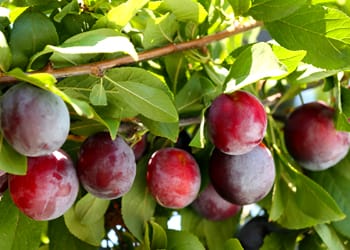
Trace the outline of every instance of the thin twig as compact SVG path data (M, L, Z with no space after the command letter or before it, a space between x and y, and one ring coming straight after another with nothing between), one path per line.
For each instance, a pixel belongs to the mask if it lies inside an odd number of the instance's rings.
M136 61L131 56L127 55L119 58L106 60L87 64L74 66L55 69L49 67L43 70L34 72L27 74L39 73L49 73L58 79L67 77L80 75L93 74L96 72L104 72L105 70L120 66L153 59L174 53L194 49L201 48L210 43L224 39L229 37L263 25L263 23L258 21L252 21L241 24L237 22L231 27L221 32L196 39L176 44L169 44L163 47L153 49L142 52L138 54L138 58ZM0 73L0 83L6 83L17 82L16 78L8 76L4 73Z

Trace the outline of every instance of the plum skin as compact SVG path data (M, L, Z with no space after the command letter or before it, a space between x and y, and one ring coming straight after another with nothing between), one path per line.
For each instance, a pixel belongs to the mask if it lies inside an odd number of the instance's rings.
M291 113L286 122L284 130L285 145L291 156L304 168L313 171L320 171L333 166L345 157L349 151L350 143L350 134L346 132L338 131L335 129L333 120L335 116L335 110L323 102L318 101L304 104L298 107Z
M153 153L153 154L149 160L147 168L147 185L151 193L158 203L164 207L178 209L185 207L194 201L198 194L200 188L201 180L200 171L197 163L193 156L186 151L178 148L169 147L160 149Z
M60 97L50 92L31 85L26 83L19 83L9 89L3 96L1 100L1 128L4 136L7 141L15 150L24 155L34 157L52 153L60 148L65 141L68 135L70 127L70 118L67 106Z
M219 195L211 184L208 184L204 190L200 192L198 196L192 204L192 208L200 215L205 218L209 220L216 221L224 220L234 216L241 210L241 206L229 202L224 199Z
M213 186L220 196L222 196L225 200L238 205L245 205L254 203L259 201L265 197L273 187L275 176L276 175L274 161L270 151L262 142L248 153L240 155L230 155L223 153L218 149L214 149L210 158L209 169L209 176Z
M207 114L207 129L209 138L216 148L227 154L236 155L247 153L261 142L266 132L267 124L267 116L263 105L256 97L245 91L240 90L227 94L222 94L215 98L210 107Z
M18 175L8 174L8 183L10 194L15 205L25 214L32 219L42 221L51 220L59 217L65 213L73 204L77 197L79 189L79 182L74 165L69 155L62 150L58 150L44 156L34 157L28 157L27 167L27 173L24 175Z
M86 191L99 198L111 200L121 197L130 190L134 181L136 174L136 165L134 152L131 148L121 137L117 137L113 140L108 132L99 132L88 137L81 145L78 158L77 169L79 179Z

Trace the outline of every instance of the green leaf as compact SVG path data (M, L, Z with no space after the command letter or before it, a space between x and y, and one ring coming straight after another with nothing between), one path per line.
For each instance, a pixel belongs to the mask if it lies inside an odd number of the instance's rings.
M168 241L168 248L166 249L173 250L205 250L204 246L202 244L197 237L190 233L185 231L181 231L169 230L167 231Z
M213 221L207 220L201 217L191 209L185 209L181 211L181 230L188 231L195 235L205 244L208 249L215 250L219 250L226 249L225 246L226 241L230 239L234 234L236 230L238 222L239 216L225 220L221 221Z
M201 120L199 128L196 133L189 145L192 147L200 148L204 148L206 144L206 136L205 131L206 133L205 121L206 121L205 117L205 113L206 109L205 108L202 112L201 116Z
M148 230L151 235L150 245L150 249L167 249L167 236L165 231L160 225L153 221L149 221L146 225L147 228L149 228Z
M204 7L199 3L197 1L191 0L164 0L164 4L166 8L173 12L177 19L178 20L182 22L187 22L191 21L197 23L202 23L206 18L208 14Z
M286 0L282 1L278 0L253 0L252 6L247 14L248 14L254 17L255 19L260 20L267 22L282 18L291 14L308 2L307 0Z
M174 122L178 121L178 115L172 100L166 90L165 92L164 86L159 87L152 83L152 85L146 83L152 81L158 82L161 81L145 70L127 67L125 68L119 68L108 71L104 76L104 80L110 87L105 87L108 92L113 93L115 97L127 104L132 109L153 120L163 122Z
M81 220L75 211L75 206L72 206L64 215L64 219L65 223L71 234L72 234L79 239L91 245L95 246L99 246L105 234L104 222L104 218L101 218L93 223L89 224L83 224Z
M312 180L292 167L288 166L284 166L283 169L279 170L275 183L272 200L272 204L270 214L270 219L279 223L284 227L290 229L301 229L323 223L327 223L344 219L345 216L333 198L322 187ZM276 166L281 167L277 164L281 162L275 158ZM287 162L286 158L283 162Z
M237 239L231 239L227 240L224 244L224 248L222 249L229 250L244 250L242 246L241 245L240 241Z
M35 53L43 49L47 44L56 45L58 42L58 36L55 27L53 23L47 16L42 13L28 8L26 12L25 10L14 22L9 41L9 45L11 49L13 57L12 67L19 67L24 68L26 67L30 57Z
M128 23L134 16L143 6L149 2L149 0L129 0L126 2L121 4L116 7L112 8L107 14L108 24L111 28L122 27L123 27L128 24Z
M90 97L90 101L93 105L100 106L106 106L107 104L107 97L106 92L103 85L103 81L101 81L100 84L95 84L91 90Z
M4 36L3 32L0 31L0 70L4 72L6 72L10 67L12 60L12 56L11 51L7 43L6 37Z
M272 50L271 46L266 43L256 43L245 48L239 55L232 66L228 75L226 79L227 83L225 92L231 92L241 88L259 80L269 77L273 77L282 76L288 73L286 66L281 63L275 55Z
M327 246L329 250L343 250L348 249L343 243L331 226L324 224L319 224L314 227L317 233L323 241Z
M179 52L181 53L175 53L165 56L164 59L165 69L169 79L171 83L169 83L170 88L173 92L175 94L187 80L186 74L187 66L188 61L185 55L186 54Z
M50 241L49 244L49 249L52 250L60 250L64 249L71 250L96 250L96 246L94 246L87 244L87 243L80 240L71 234L65 224L63 216L49 222L48 231L48 236Z
M350 40L348 39L350 35L350 17L339 10L317 5L318 6L306 6L299 9L291 15L279 20L265 24L271 35L276 41L284 47L291 50L305 50L307 54L304 61L317 67L327 69L340 69L349 68L350 60Z
M77 202L75 206L75 211L76 215L81 223L86 225L90 224L94 224L97 221L102 219L109 205L110 201L108 200L98 198L88 193L85 195L78 201Z
M205 77L195 73L178 93L175 98L175 104L178 111L181 114L188 112L197 112L202 110L215 96L217 90L213 83L209 79Z
M133 45L128 38L124 36L112 29L102 28L84 32L71 37L59 46L47 45L44 50L41 51L33 56L30 61L30 65L36 61L40 57L49 53L53 53L50 58L50 59L56 67L61 67L82 64L87 63L94 59L98 54L105 53L110 53L123 52L128 54L133 57L136 62L138 55Z
M324 79L329 76L334 75L339 72L337 71L339 70L330 70L319 68L316 67L310 64L301 63L297 68L296 71L289 75L288 76L288 81L292 84L301 84L319 81Z
M10 197L9 192L5 192L1 200L0 205L0 219L1 223L0 228L0 249L13 250L37 250L41 242L41 235L47 223L33 220L24 215L19 209L15 206Z
M341 90L341 104L343 113L348 117L350 117L350 89L346 88L347 87L342 87Z
M142 122L149 131L154 135L170 139L171 141L176 142L179 132L179 123L177 122L174 123L158 122L142 116L140 117Z
M0 135L1 139L0 156L0 169L3 170L8 173L19 175L23 175L26 173L27 169L27 158L23 155L14 150L6 141L3 137L4 136Z
M251 0L228 0L228 1L232 7L234 11L235 16L237 16L237 17L247 12L251 6L252 5Z
M64 17L69 14L74 13L78 13L79 11L79 3L76 1L72 1L63 7L61 11L54 16L54 20L57 22L61 22Z
M287 72L285 75L277 77L282 78L296 70L299 65L305 56L307 52L303 50L295 51L288 50L284 47L273 44L272 49L275 55L282 64L286 66Z
M157 18L151 19L148 20L145 31L144 32L143 45L145 49L148 49L161 46L169 43L173 41L173 38L176 33L178 28L178 24L176 20L176 17L172 14L167 14L165 15Z
M339 206L342 211L346 214L346 218L340 221L333 222L334 228L339 232L345 236L349 238L350 236L350 199L347 192L350 192L350 155L349 155L335 166L327 170L320 172L315 172L310 173L310 177L325 188L328 192L335 200Z
M147 160L142 160L138 163L136 177L131 190L122 197L122 216L126 226L136 238L142 242L144 239L144 226L146 222L150 220L154 213L156 205L156 203L154 199L147 188L146 182Z

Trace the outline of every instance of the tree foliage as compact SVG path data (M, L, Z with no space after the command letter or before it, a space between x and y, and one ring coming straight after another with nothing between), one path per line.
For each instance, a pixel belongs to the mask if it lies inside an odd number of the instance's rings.
M318 99L325 101L336 109L335 124L339 130L350 131L350 92L348 86L350 63L350 2L331 0L238 0L141 0L84 0L80 1L70 0L5 0L0 2L0 88L3 94L13 83L24 81L55 93L69 105L71 120L70 134L62 148L75 159L80 145L85 138L95 132L105 130L114 138L120 133L130 144L134 144L146 133L149 147L138 162L137 173L132 189L122 198L109 201L95 198L82 189L73 207L60 218L46 222L38 222L28 218L15 207L7 191L3 194L0 204L0 250L98 249L102 241L113 244L113 249L233 249L243 249L236 237L242 222L253 215L244 213L220 222L213 222L202 218L194 212L190 206L176 211L159 206L146 187L146 165L151 154L159 148L175 145L181 131L185 131L191 138L189 145L200 166L204 185L208 182L207 170L210 152L213 146L208 140L205 128L205 114L213 99L221 93L243 89L252 93L263 102L268 116L268 127L264 142L272 152L276 168L276 177L273 189L268 196L256 205L280 228L266 237L261 249L341 249L347 249L350 238L350 154L330 170L315 172L303 170L286 151L283 139L283 125L288 114L301 102ZM1 139L0 169L12 174L26 174L26 158L13 150L6 140ZM174 214L181 215L181 231L169 229L168 222ZM113 231L118 237L108 238Z

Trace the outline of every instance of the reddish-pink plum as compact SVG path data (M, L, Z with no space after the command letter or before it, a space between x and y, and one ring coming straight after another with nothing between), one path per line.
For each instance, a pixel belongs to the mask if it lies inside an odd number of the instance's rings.
M179 209L184 207L193 202L199 192L201 180L200 171L197 163L191 154L184 150L176 148L164 148L154 152L148 163L147 174L147 183L150 191L160 205L168 208Z
M129 191L134 181L136 174L136 166L134 153L130 146L120 137L116 137L113 141L109 133L105 132L100 132L88 137L81 146L78 159L77 170L79 178L84 188L90 193L97 197L104 199L115 199L120 197Z
M77 196L79 188L79 183L74 165L70 157L66 153L60 150L44 156L34 157L28 157L28 164L27 173L24 175L15 175L9 174L8 179L8 183L10 194L15 205L25 214L29 217L35 220L51 220L59 217L65 213L73 204Z
M65 141L69 132L70 126L70 119L67 107L60 97L50 92L26 83L19 83L6 91L1 100L1 127L4 137L11 146L20 153L27 156L39 156L51 153L61 147Z
M345 157L349 150L350 144L350 134L347 132L337 131L334 126L335 110L323 102L311 102L297 107L290 115L286 122L284 130L284 135L286 147L293 158L303 167L309 170L318 171L326 169L333 166Z
M219 195L228 201L240 205L245 205L257 202L264 198L270 191L273 185L275 177L275 167L273 158L270 151L264 144L260 143L260 144L247 153L240 155L230 155L223 153L219 150L215 149L212 154L210 159L209 174L212 184Z
M224 199L219 195L210 183L198 196L192 204L193 209L200 215L205 218L209 220L217 221L227 219L234 216L241 210L241 206L229 202Z
M261 102L253 95L245 91L238 90L229 94L220 94L212 103L207 114L207 122L208 134L210 139L216 148L227 154L236 155L247 153L261 142L266 132L267 122L267 115Z

